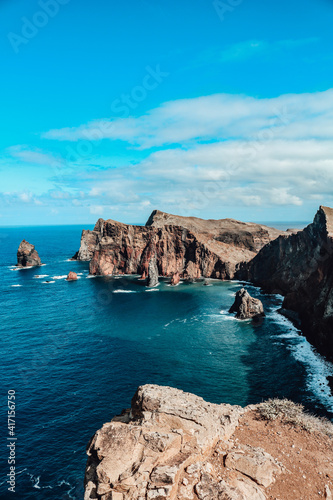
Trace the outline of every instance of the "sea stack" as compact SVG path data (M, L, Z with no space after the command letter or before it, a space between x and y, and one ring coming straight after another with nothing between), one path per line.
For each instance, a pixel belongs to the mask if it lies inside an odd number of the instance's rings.
M258 299L251 297L249 293L243 288L236 292L234 304L230 307L229 313L233 313L236 312L236 318L244 320L247 319L260 317L265 315L263 306L262 302Z
M42 263L37 251L35 250L35 246L29 243L23 239L19 246L17 253L17 266L22 268L26 267L37 266L41 266Z
M179 284L180 280L180 276L178 271L176 272L175 272L172 276L170 284L174 286L177 286L175 285Z
M75 281L79 278L78 277L76 273L71 271L70 273L69 271L68 277L67 275L66 281Z
M158 271L156 253L155 254L151 256L151 258L149 262L148 271L148 287L153 287L157 286L159 282L158 277Z

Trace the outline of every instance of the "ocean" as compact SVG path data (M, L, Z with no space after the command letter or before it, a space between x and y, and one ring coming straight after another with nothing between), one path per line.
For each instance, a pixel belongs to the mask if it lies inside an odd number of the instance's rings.
M235 281L223 282L211 279L210 286L203 286L202 282L181 284L171 288L165 279L155 289L149 289L134 276L114 277L88 277L88 263L69 261L70 257L78 250L82 226L0 228L1 306L0 314L1 425L1 458L0 499L16 498L7 488L8 461L7 398L8 391L16 391L15 427L16 497L25 500L82 499L86 458L85 449L93 433L124 408L128 408L137 386L148 383L173 386L196 394L211 402L245 405L274 397L285 397L301 403L311 412L333 419L333 400L325 377L333 374L333 366L320 357L289 321L277 313L283 297L263 294L258 288L245 284L250 293L263 301L267 316L256 326L250 321L240 322L228 313L236 291L243 285ZM17 247L23 238L34 244L43 262L44 267L19 270L15 268ZM79 281L65 282L68 271L78 272Z

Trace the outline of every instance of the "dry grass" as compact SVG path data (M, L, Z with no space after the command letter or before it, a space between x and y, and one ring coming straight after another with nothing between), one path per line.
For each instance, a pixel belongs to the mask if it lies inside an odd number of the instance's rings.
M283 423L298 427L308 432L320 432L333 439L333 424L328 419L317 417L305 411L303 405L295 403L286 399L270 399L257 405L257 413L260 419L267 420L275 420L280 418Z

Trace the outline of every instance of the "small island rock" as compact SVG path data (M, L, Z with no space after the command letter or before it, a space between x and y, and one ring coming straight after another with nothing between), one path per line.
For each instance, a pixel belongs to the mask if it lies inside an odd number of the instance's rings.
M23 239L19 246L17 253L17 266L20 267L41 266L42 263L37 251L35 250L35 246L29 243Z
M265 315L262 302L258 299L251 297L249 293L243 287L241 290L237 291L235 297L235 301L231 308L230 307L229 313L233 313L236 312L236 318L241 319L246 319L258 317Z
M180 280L180 276L178 271L176 272L172 275L172 276L170 284L174 286L178 284L179 284Z
M74 281L78 279L78 277L76 273L71 271L71 273L70 271L66 279L68 281Z

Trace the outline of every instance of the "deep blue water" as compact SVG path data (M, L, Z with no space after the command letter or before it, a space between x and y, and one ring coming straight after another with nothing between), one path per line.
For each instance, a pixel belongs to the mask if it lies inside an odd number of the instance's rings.
M236 320L227 313L240 283L211 281L212 287L197 283L170 287L163 281L158 288L149 291L136 277L107 278L88 278L88 264L68 261L78 248L82 228L78 226L0 229L1 304L0 321L1 434L0 499L15 498L7 489L6 476L8 472L7 455L7 390L16 390L16 456L17 462L16 499L82 499L84 470L86 461L85 448L92 434L115 414L128 407L138 385L146 383L169 385L197 394L214 403L224 402L243 405L259 402L269 397L286 397L301 402L311 411L333 418L333 403L326 382L325 376L333 373L332 366L316 354L290 323L276 312L281 303L281 297L261 294L258 289L248 285L249 292L263 301L268 316L258 326ZM18 245L23 238L35 245L45 266L24 270L14 270ZM78 282L66 282L64 278L70 270L81 274Z

